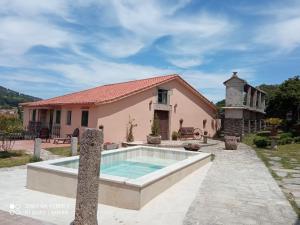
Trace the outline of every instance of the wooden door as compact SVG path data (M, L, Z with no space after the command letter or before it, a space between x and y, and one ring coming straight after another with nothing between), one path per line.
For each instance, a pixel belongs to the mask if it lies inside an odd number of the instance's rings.
M158 116L159 120L160 128L160 134L162 138L162 140L168 140L169 138L169 112L167 111L157 110L156 109L154 113Z

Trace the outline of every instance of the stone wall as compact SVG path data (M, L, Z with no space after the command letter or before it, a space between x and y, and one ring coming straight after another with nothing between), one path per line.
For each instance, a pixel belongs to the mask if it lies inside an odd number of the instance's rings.
M242 137L244 132L244 121L245 120L241 119L225 118L224 123L224 133L225 135L234 136L238 136Z

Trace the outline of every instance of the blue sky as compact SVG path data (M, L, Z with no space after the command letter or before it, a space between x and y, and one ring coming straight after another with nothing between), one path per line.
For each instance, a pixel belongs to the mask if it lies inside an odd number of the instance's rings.
M33 0L1 0L0 8L0 85L42 98L47 98L100 85L166 74L178 73L208 98L215 102L224 98L223 81L231 76L232 71L238 71L239 75L255 85L263 83L278 83L299 73L300 51L300 0L228 0L224 1L216 0L147 0L143 1L95 0L51 0L47 1Z

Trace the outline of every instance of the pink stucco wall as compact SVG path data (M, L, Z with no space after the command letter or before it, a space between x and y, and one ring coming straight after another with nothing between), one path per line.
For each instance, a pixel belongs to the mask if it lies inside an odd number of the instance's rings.
M104 126L104 137L105 141L115 142L119 143L126 140L126 133L129 117L134 118L137 125L134 129L133 133L136 140L146 140L146 135L150 133L152 120L154 114L155 104L157 101L157 87L153 88L118 101L102 105L89 107L89 123L87 127L98 128L100 124ZM178 131L179 127L179 119L183 119L183 126L193 126L207 131L210 136L214 135L216 131L215 111L194 94L190 90L177 80L173 80L158 87L170 90L170 100L171 110L169 113L169 134L171 138L172 131ZM72 133L74 129L78 127L82 133L84 129L81 125L81 111L87 107L77 106L67 107L63 106L61 109L61 135L64 136L65 134ZM70 126L66 125L67 110L72 110L72 125ZM24 123L28 123L26 115L28 111L25 106L24 115ZM207 120L205 129L203 126L203 120Z

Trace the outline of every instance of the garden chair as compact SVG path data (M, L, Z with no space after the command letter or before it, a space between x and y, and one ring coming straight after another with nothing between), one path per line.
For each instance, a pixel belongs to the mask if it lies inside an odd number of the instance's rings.
M59 144L59 142L62 142L63 144L68 143L72 142L71 141L72 136L73 137L77 137L78 139L79 135L79 128L76 128L73 132L72 134L67 134L65 138L54 138L54 139L53 143L55 144Z

